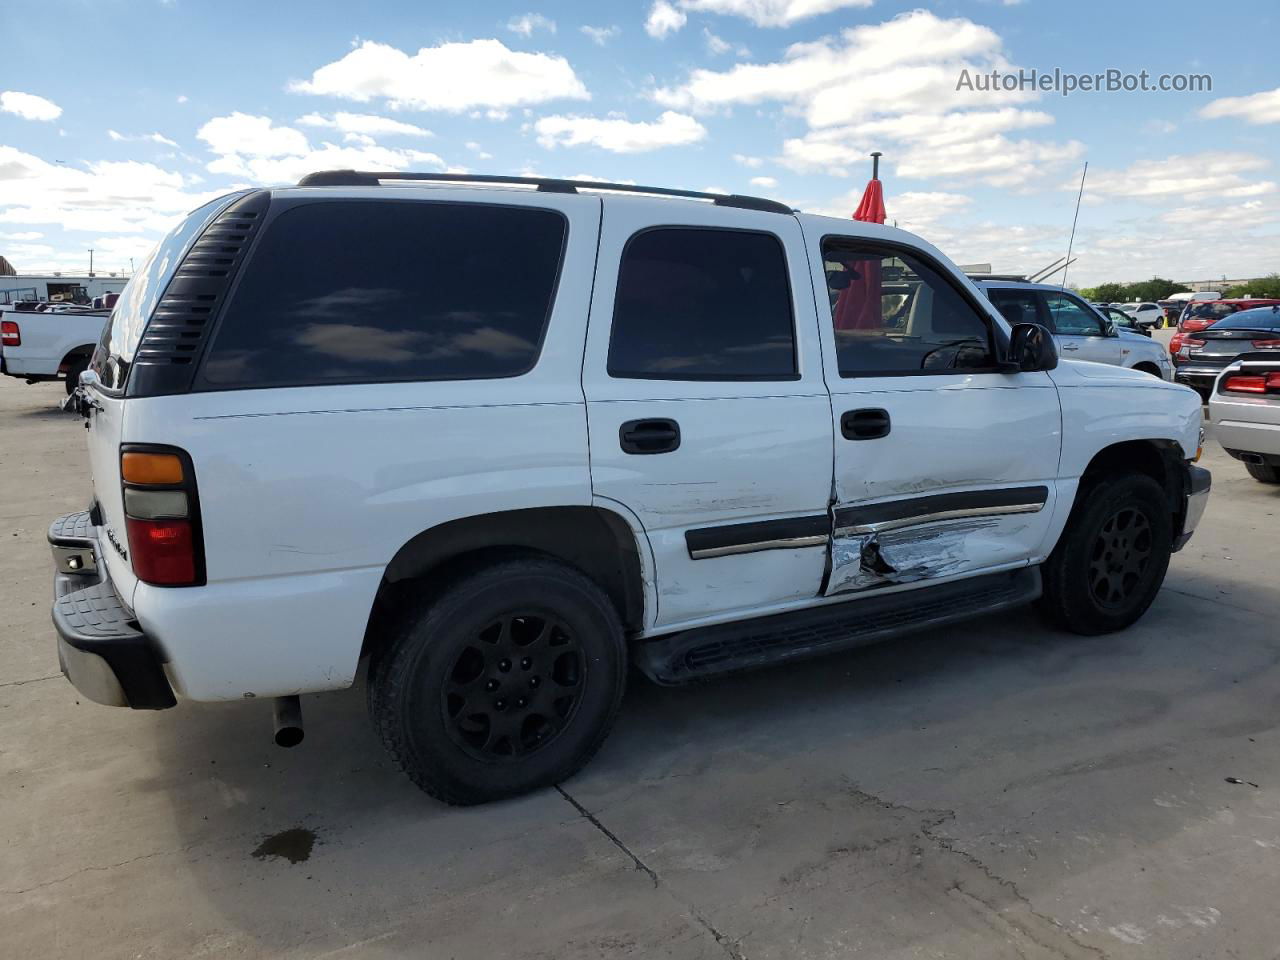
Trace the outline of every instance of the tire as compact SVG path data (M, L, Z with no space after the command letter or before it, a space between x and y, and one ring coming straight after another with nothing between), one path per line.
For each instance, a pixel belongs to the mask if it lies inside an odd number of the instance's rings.
M1093 481L1080 491L1063 534L1042 569L1045 590L1038 606L1050 621L1080 635L1098 635L1124 629L1140 618L1150 606L1163 583L1172 550L1172 516L1164 490L1151 477L1133 474L1112 474Z
M1274 484L1280 483L1280 467L1268 464L1245 463L1245 466L1250 476L1261 483Z
M66 374L65 386L66 394L69 395L73 393L78 385L80 373L88 368L89 361L89 357L81 357L71 361Z
M614 722L625 690L627 663L625 639L617 612L601 588L577 570L543 555L528 555L494 564L460 577L438 594L407 611L390 643L375 654L369 667L368 702L373 723L389 753L411 780L427 793L451 805L469 805L505 798L562 782L583 767L601 746Z

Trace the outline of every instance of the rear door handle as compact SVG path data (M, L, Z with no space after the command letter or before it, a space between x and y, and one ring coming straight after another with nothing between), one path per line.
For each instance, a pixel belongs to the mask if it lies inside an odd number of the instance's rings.
M671 452L680 447L680 431L678 423L673 419L656 418L629 421L622 424L619 429L620 448L627 454L644 455Z
M844 438L850 440L864 440L880 438L889 435L891 427L891 420L888 412L881 408L864 408L845 412L841 418L841 431Z

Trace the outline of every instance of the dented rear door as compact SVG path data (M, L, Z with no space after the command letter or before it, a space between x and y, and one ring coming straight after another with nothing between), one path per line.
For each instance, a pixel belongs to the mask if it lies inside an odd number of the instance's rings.
M831 564L822 592L833 595L969 575L1036 562L1044 556L1060 458L1061 420L1058 394L1047 373L998 373L994 368L1000 330L982 298L932 248L905 243L902 234L856 224L842 237L824 229L831 221L806 222L824 350L824 368L831 395L835 451Z

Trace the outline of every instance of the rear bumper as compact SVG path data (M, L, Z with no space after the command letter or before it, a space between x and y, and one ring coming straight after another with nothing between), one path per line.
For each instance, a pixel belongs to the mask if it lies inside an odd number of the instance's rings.
M1173 545L1175 551L1180 550L1190 539L1198 525L1206 508L1211 488L1211 475L1209 471L1193 464L1187 464L1188 474L1186 481L1186 488L1182 528Z
M1185 384L1199 390L1211 390L1225 365L1218 367L1196 366L1174 366L1174 382Z
M61 517L51 525L48 536L55 563L53 621L58 637L58 655L63 673L82 695L98 703L141 709L165 709L177 703L156 648L120 599L103 565L88 511Z

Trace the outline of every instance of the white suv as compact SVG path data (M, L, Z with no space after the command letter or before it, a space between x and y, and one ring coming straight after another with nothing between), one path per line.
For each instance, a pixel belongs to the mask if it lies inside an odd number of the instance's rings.
M367 657L370 713L386 746L416 784L450 803L481 802L566 779L600 747L619 707L630 661L659 683L677 683L847 647L1036 600L1056 623L1086 635L1124 628L1143 614L1202 513L1210 482L1197 457L1201 410L1193 392L1124 368L1058 361L1052 338L1034 323L1011 328L942 253L892 227L800 214L768 200L560 181L338 171L309 176L296 188L239 192L195 210L160 245L123 294L75 399L88 419L93 507L54 522L55 620L64 672L87 697L110 704L163 709L180 697L204 701L276 698L279 742L300 739L299 693L347 688Z

